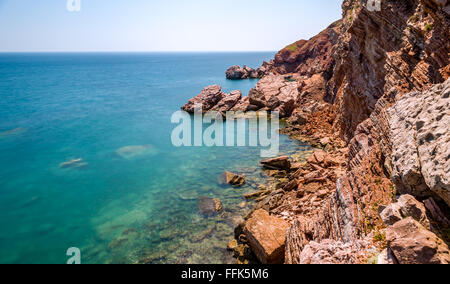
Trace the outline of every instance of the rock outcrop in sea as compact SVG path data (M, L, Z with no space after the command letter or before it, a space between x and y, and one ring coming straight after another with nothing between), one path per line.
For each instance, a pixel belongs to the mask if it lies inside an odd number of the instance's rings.
M367 0L358 1L344 0L342 18L313 38L296 42L277 53L274 60L264 64L264 74L248 96L239 99L231 109L238 107L244 111L278 111L289 123L282 131L295 139L306 141L323 150L315 152L305 163L282 167L273 161L262 161L270 180L269 185L245 197L256 198L255 212L265 211L269 216L283 220L288 224L284 233L277 231L276 238L285 239L283 263L449 263L450 223L450 97L450 1L432 0L383 1L380 12L367 9ZM270 226L262 226L256 235L248 229L237 236L237 247L250 246L262 263L267 261L261 247L274 234ZM195 99L213 107L227 96L220 94L220 87L214 87L214 95L208 93ZM250 226L259 215L262 223L267 215L250 213L242 227ZM236 79L250 77L234 66L227 74Z

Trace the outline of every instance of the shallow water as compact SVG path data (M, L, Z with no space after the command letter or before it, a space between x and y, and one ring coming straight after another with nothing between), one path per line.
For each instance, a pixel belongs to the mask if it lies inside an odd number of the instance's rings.
M225 81L224 70L233 64L245 64L256 67L273 57L272 53L184 53L175 54L151 53L147 54L0 54L0 228L0 263L63 263L67 262L66 250L70 247L81 248L82 263L227 263L233 261L225 249L227 242L232 239L234 226L251 206L242 198L242 194L252 191L264 180L257 165L260 158L258 148L189 147L175 148L170 141L170 133L175 126L169 122L171 114L206 85L220 84L226 92L239 88L245 93L256 84L256 80ZM216 217L206 218L198 214L197 201L198 196L219 198L223 203L224 213ZM225 170L246 173L249 182L242 188L221 187L217 182L218 176ZM300 151L310 151L309 147L281 136L281 152L290 154ZM63 162L82 160L61 168Z

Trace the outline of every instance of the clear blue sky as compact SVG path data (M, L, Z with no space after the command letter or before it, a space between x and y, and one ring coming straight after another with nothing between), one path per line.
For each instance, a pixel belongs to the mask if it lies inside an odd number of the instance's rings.
M66 0L0 0L0 51L178 51L274 51L303 38L310 38L341 17L341 0L81 0L81 12L68 12L66 8Z

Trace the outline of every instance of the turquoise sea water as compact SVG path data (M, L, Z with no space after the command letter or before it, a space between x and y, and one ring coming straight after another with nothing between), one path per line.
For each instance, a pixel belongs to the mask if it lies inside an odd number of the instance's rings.
M263 179L258 164L259 148L188 147L176 148L171 145L170 134L175 125L170 123L171 114L206 85L220 84L226 92L240 88L245 94L256 84L256 80L226 81L224 71L230 66L236 64L258 67L262 62L273 57L273 53L175 53L119 54L0 54L0 263L63 263L67 262L66 250L71 247L81 248L82 263L227 263L233 261L225 249L227 242L232 239L234 226L252 205L244 203L242 194L254 190ZM198 214L197 201L198 196L218 198L223 201L224 213L217 217L207 218ZM247 173L249 182L241 189L218 186L217 177L225 170ZM281 136L281 153L311 150L305 146ZM80 167L59 168L61 163L79 158L84 160Z

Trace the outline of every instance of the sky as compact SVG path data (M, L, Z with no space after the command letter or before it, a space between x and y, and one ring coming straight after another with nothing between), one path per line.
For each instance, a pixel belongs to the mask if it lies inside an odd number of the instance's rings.
M82 52L103 51L107 52L128 51L275 51L300 39L308 39L321 31L333 22L341 18L341 0L80 0L81 8L80 12L70 12L67 8L67 0L0 0L0 52Z

